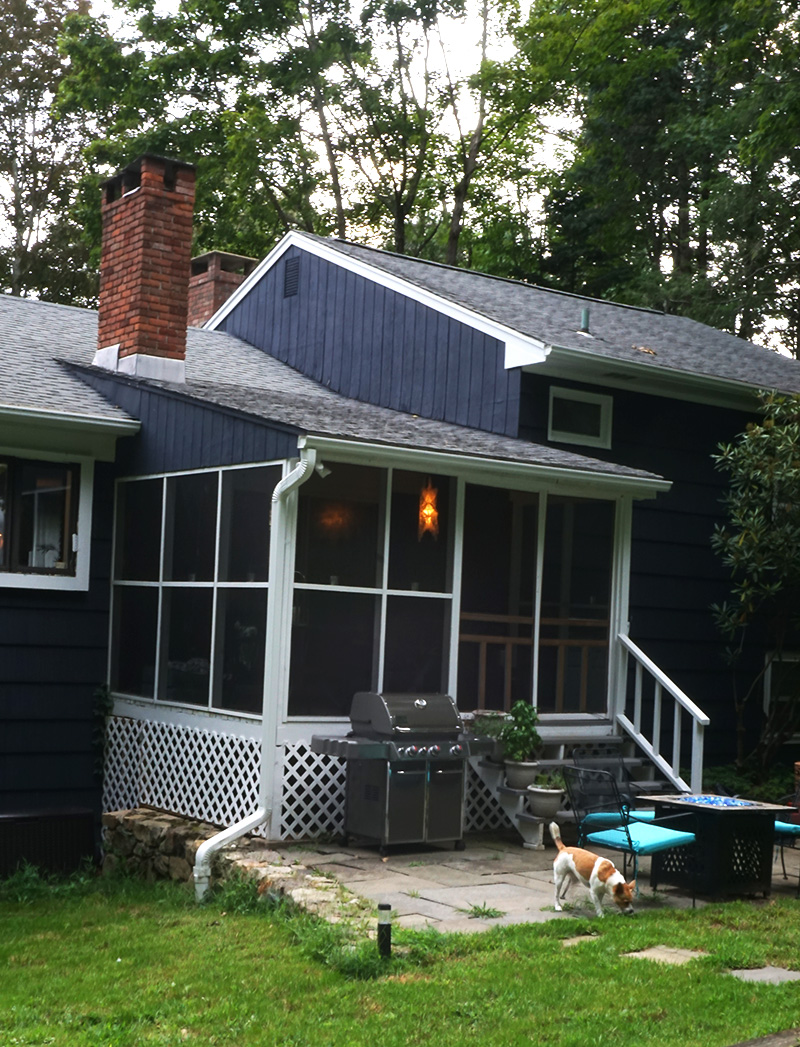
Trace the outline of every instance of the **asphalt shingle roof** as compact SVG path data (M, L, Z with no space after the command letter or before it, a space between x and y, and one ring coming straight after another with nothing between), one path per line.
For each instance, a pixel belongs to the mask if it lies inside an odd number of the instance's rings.
M785 391L800 391L800 362L685 317L549 290L532 285L377 250L364 246L302 234L306 238L328 245L331 249L394 275L523 334L553 346L585 353L590 356L642 365L653 369L726 379L755 388L776 388ZM579 333L582 309L589 309L591 338Z
M652 474L585 457L568 451L418 417L350 399L332 391L230 334L190 327L187 338L186 385L170 387L190 397L295 428L302 432L417 448L624 477L648 477ZM94 311L0 296L0 405L60 411L112 419L129 417L80 379L80 372L67 365L91 366L97 339L97 317ZM166 383L145 382L156 387Z

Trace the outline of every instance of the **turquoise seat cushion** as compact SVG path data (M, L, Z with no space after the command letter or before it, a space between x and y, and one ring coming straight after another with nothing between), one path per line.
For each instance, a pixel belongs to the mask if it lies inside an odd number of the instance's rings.
M790 823L776 820L774 826L776 835L791 836L797 837L800 836L800 824Z
M598 811L588 813L581 822L581 827L584 831L593 829L614 828L618 827L620 823L620 812L616 809L612 811ZM652 821L655 815L654 810L638 809L628 811L629 820L643 822Z
M630 836L630 847L624 827L620 827L591 833L586 836L587 842L617 850L630 851L637 855L649 855L663 850L695 843L695 833L664 828L650 823L631 821L628 826L628 832Z

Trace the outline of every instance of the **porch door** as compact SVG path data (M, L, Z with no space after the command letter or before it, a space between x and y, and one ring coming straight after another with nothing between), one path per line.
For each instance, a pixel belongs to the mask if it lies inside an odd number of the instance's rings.
M614 503L557 496L544 496L467 484L465 497L459 650L458 694L460 708L508 710L517 699L535 702L542 714L604 714L607 710L608 641L614 518Z

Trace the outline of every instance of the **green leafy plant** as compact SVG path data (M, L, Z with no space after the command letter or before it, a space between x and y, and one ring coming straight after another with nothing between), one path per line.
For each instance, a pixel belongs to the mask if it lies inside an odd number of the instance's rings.
M504 759L515 762L534 761L543 744L537 729L538 713L530 703L520 700L511 707L509 718L505 720L499 734L504 750Z
M783 743L800 727L800 691L791 670L795 663L784 658L785 652L794 648L800 634L800 499L796 498L800 482L800 398L764 392L759 393L762 421L749 423L733 443L720 445L715 467L729 475L729 488L724 500L727 522L715 528L711 545L730 572L730 599L712 606L713 616L725 643L725 660L732 670L733 696L737 735L737 766L742 769L750 758L762 777L766 775ZM762 692L765 676L770 667L784 700L771 702L753 753L747 752L751 731L745 711ZM760 668L748 674L747 666L752 663L751 633L764 645L769 656L758 658Z
M458 910L467 914L469 918L480 919L496 919L505 915L505 912L489 905L485 903L473 904L468 908L463 910Z
M566 791L566 785L563 774L560 770L553 770L538 774L533 784L539 788L555 790Z

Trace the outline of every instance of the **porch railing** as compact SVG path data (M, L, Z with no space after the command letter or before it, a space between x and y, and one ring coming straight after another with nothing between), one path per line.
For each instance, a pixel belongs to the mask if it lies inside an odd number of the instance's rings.
M680 791L702 792L704 729L710 722L704 712L625 634L618 634L618 640L624 652L621 676L624 700L623 707L616 712L616 720L672 784ZM681 776L683 720L685 714L691 718L691 751L689 759L690 777L689 783ZM671 759L662 754L662 738L664 734L667 747L671 744ZM627 655L635 661L632 677L628 670ZM646 688L650 693L650 700L645 702L643 698ZM627 715L632 704L632 719Z
M515 648L533 649L536 620L528 616L462 612L460 616L462 626L459 643L476 645L478 649L477 684L477 709L486 708L489 651L502 649L503 685L503 709L508 711L512 703L512 683ZM556 653L554 706L552 712L564 712L566 705L567 683L567 657L570 650L578 652L579 664L576 712L589 712L589 652L607 649L609 619L587 618L543 617L540 622L543 634L539 641L539 648L555 648ZM498 632L481 631L469 632L468 628L477 628L476 622L488 627L497 626ZM593 632L594 636L570 636L570 630L586 633Z

